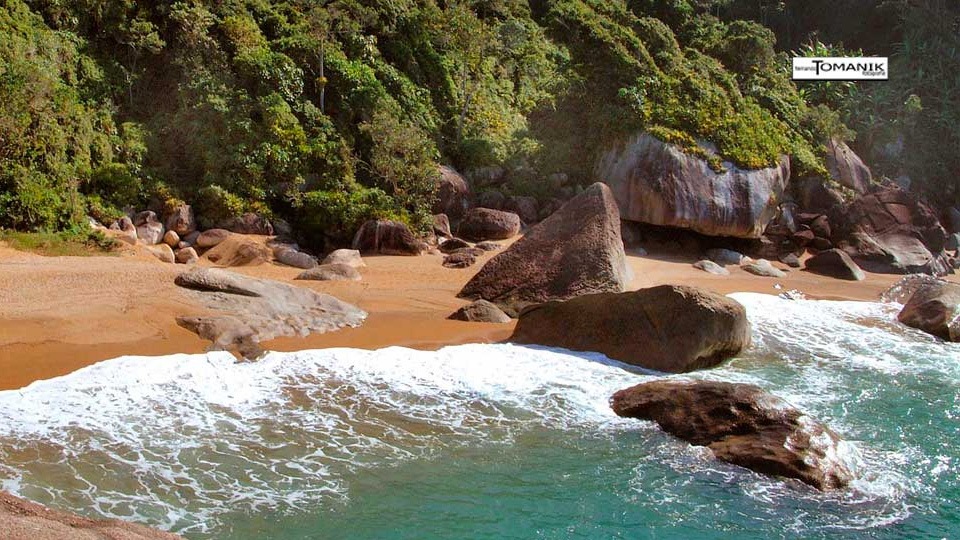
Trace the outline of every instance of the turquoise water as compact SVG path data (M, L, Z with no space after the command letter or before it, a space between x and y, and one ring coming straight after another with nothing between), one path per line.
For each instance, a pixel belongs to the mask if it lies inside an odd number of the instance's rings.
M799 483L768 478L712 459L709 451L674 440L649 423L615 418L606 401L612 391L660 376L628 369L601 356L505 345L467 345L429 353L393 348L373 352L344 349L273 355L256 364L235 364L225 355L125 358L102 363L68 376L0 394L0 487L37 501L88 515L131 519L181 533L189 539L420 538L949 538L959 536L960 349L896 324L894 305L784 300L764 295L738 294L754 325L754 347L721 368L688 376L758 384L828 423L850 443L844 457L856 464L861 478L847 491L823 494Z

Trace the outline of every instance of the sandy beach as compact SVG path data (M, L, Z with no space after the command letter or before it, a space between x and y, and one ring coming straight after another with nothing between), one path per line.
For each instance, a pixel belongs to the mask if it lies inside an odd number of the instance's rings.
M193 303L174 283L175 276L187 267L161 263L149 255L130 250L115 256L47 257L16 251L0 244L0 389L17 389L37 380L60 376L99 361L126 355L158 355L205 352L209 344L175 323L177 315L202 315L206 309ZM449 269L441 266L441 255L364 257L361 282L326 282L299 281L295 284L334 295L367 311L370 316L360 328L302 337L279 338L265 343L265 349L284 351L332 347L375 349L393 345L430 350L453 344L497 342L508 338L514 326L450 321L445 317L468 302L456 297L456 293L495 253L488 253L469 269ZM722 293L751 292L774 294L794 288L815 299L875 301L899 276L871 274L862 282L841 281L794 269L783 279L757 277L730 266L730 276L714 276L691 267L694 257L664 252L641 256L627 251L633 275L630 290L664 284L688 284L709 288ZM269 262L257 265L230 268L242 274L292 283L301 270Z

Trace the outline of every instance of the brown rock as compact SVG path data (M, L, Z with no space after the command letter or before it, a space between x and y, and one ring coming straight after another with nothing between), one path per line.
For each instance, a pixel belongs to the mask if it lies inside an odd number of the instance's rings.
M363 253L394 255L417 255L421 253L422 244L404 223L387 220L370 220L363 224L354 237L352 248Z
M445 214L438 214L433 216L433 234L439 238L449 238L453 236L451 231L449 217Z
M367 266L362 259L359 251L350 249L338 249L328 254L321 263L325 265L332 264L346 264L356 268L362 268Z
M307 270L298 275L295 279L300 280L329 281L360 281L362 278L360 273L351 265L339 263L321 265Z
M164 221L167 229L175 232L181 236L185 236L197 230L197 224L194 211L190 205L184 204L179 204L166 214Z
M830 249L819 253L807 260L805 265L805 269L811 272L835 278L856 281L861 281L866 278L865 274L849 256L844 252L838 249Z
M444 257L442 264L444 267L458 269L468 268L476 263L476 256L468 252L456 252Z
M274 233L274 229L270 220L263 216L253 213L246 213L242 215L228 220L220 224L220 228L225 229L238 234L259 235L265 235L272 236Z
M469 207L469 202L472 197L471 189L464 177L451 167L447 166L441 166L437 182L437 201L433 207L433 214L444 214L456 220L460 218Z
M476 198L476 207L498 210L502 210L506 202L506 198L500 191L483 191Z
M769 475L794 478L822 490L843 488L855 478L855 469L843 460L840 437L826 426L778 398L753 385L711 381L660 380L642 384L617 392L612 398L613 411L620 416L655 421L664 431L692 444L710 448L718 459Z
M583 351L596 351L616 360L654 370L677 373L716 366L749 346L751 337L745 308L738 302L714 292L693 287L664 285L632 292L593 294L562 302L551 302L526 308L521 314L511 341L524 344L534 344Z
M171 264L175 262L175 255L171 247L166 244L158 244L154 245L147 245L143 248L162 262Z
M445 253L448 254L461 249L470 247L470 244L463 240L458 238L451 238L441 243L438 247L441 253Z
M210 229L199 234L194 241L194 245L199 248L204 249L214 247L226 239L231 236L231 232L224 229Z
M242 235L232 235L204 253L203 258L222 267L257 266L269 262L272 255L271 249L255 240Z
M480 242L475 245L475 247L484 251L495 251L499 250L502 246L494 242L484 241L485 242Z
M870 170L856 154L842 141L833 139L826 145L827 149L826 161L827 167L833 180L859 193L867 192L872 182L872 175Z
M163 243L173 248L177 248L180 241L179 235L173 230L168 230L163 237Z
M460 224L458 230L459 236L472 241L499 240L511 238L519 233L521 225L520 217L515 213L483 208L474 208L467 212Z
M539 212L537 198L526 196L511 196L506 201L504 205L503 210L515 213L519 216L523 224L529 225L539 221Z
M468 305L461 308L449 316L448 319L470 322L501 323L509 323L512 319L495 305L485 300L478 300Z
M898 315L898 320L905 325L924 331L947 341L956 342L960 341L960 285L940 280L924 282L918 286L904 307Z
M624 290L629 274L621 240L619 214L611 192L604 184L596 183L544 221L530 229L524 237L486 263L482 269L463 287L458 296L473 299L485 299L496 304L509 315L516 315L525 305L601 292L618 292Z
M195 263L200 259L197 253L191 246L186 248L180 249L175 252L175 259L176 263L181 264L191 264Z

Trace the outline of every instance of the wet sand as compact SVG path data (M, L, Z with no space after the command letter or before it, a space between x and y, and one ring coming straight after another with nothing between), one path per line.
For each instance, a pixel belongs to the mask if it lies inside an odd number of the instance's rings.
M15 251L0 245L0 390L20 388L33 381L63 375L94 362L126 355L165 355L179 352L196 353L206 350L208 343L176 325L176 316L204 314L208 310L192 302L172 281L186 266L163 264L147 255L130 250L118 256L71 257L44 257ZM448 315L468 302L455 297L457 292L495 253L488 253L472 268L460 270L441 267L442 255L366 257L361 282L294 282L355 304L370 313L368 320L359 328L303 337L280 338L264 343L265 349L285 351L330 347L379 348L393 345L425 349L472 342L489 343L504 340L511 334L514 324L482 324L445 320ZM797 288L810 298L875 301L899 276L869 274L863 282L841 281L794 269L783 279L753 276L732 266L730 276L714 276L691 267L694 257L668 253L639 256L627 252L633 275L631 290L668 283L703 286L725 294L746 291L773 294ZM253 276L292 282L299 270L270 262L253 266L235 267L230 270Z

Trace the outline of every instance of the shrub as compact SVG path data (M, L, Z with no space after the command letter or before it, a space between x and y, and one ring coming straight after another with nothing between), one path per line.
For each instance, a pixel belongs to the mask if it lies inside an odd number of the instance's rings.
M245 209L243 200L216 184L203 187L197 192L195 200L195 210L200 228L211 228L231 218L241 215Z
M335 191L313 191L302 194L294 206L295 222L306 244L320 250L326 250L349 245L354 234L365 221L372 219L389 219L410 223L410 215L399 208L396 201L380 189L357 187L349 190Z

